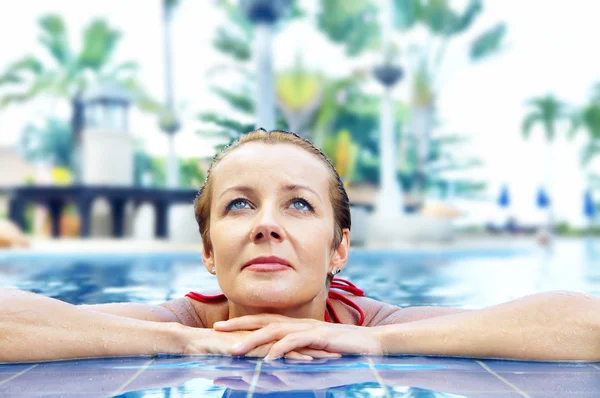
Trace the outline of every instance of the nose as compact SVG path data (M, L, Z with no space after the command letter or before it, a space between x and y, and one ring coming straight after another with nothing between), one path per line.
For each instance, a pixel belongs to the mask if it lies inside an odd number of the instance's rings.
M258 220L252 229L250 238L253 243L257 243L270 240L283 241L285 233L277 219L271 210L267 209L262 209L258 216Z

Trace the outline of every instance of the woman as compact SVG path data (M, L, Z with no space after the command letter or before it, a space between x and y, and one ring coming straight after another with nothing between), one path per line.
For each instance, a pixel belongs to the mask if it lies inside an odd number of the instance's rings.
M387 354L393 353L554 360L600 360L600 300L578 293L541 293L511 302L479 310L421 307L403 309L360 296L360 290L350 288L357 296L331 293L330 288L345 286L334 278L345 266L348 259L350 219L348 198L337 173L325 156L310 143L293 134L279 131L267 132L261 129L245 135L216 158L195 204L195 210L203 242L202 255L205 268L217 277L224 296L206 296L196 293L156 306L127 303L76 306L33 294L11 290L3 290L0 308L0 361L32 361L99 356L170 354L223 354L264 356L268 359L284 356L308 360L314 357L334 357L344 353Z

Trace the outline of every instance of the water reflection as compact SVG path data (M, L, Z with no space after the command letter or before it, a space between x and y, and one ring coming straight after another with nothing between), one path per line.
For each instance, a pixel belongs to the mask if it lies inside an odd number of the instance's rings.
M0 365L0 380L13 373L18 376L4 382L0 381L0 396L55 396L67 393L72 396L120 396L131 397L154 396L195 396L244 397L251 393L255 397L267 396L350 397L392 396L397 397L451 397L480 395L484 392L501 393L506 392L506 385L498 381L482 367L470 360L440 359L417 357L346 357L336 360L328 360L305 363L282 361L267 364L257 360L219 357L163 357L159 358L120 358L55 362L33 365Z

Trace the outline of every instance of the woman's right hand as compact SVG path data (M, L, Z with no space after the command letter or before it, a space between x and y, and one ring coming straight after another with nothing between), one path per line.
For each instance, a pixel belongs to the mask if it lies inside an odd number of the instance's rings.
M183 355L231 355L231 348L241 342L253 332L249 331L239 331L223 332L212 329L201 329L183 326L183 336L184 342ZM318 358L339 358L339 354L307 348L289 352L285 357L289 359L308 361ZM244 355L250 357L265 357L275 342L274 341L256 347Z

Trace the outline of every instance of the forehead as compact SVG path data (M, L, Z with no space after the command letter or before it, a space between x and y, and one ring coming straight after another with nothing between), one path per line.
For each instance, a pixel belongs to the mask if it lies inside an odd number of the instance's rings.
M233 150L220 161L213 171L213 185L215 192L240 183L258 182L279 182L287 184L305 184L316 190L327 192L329 180L329 170L325 163L316 155L294 145L285 143L270 144L258 143L247 143Z

